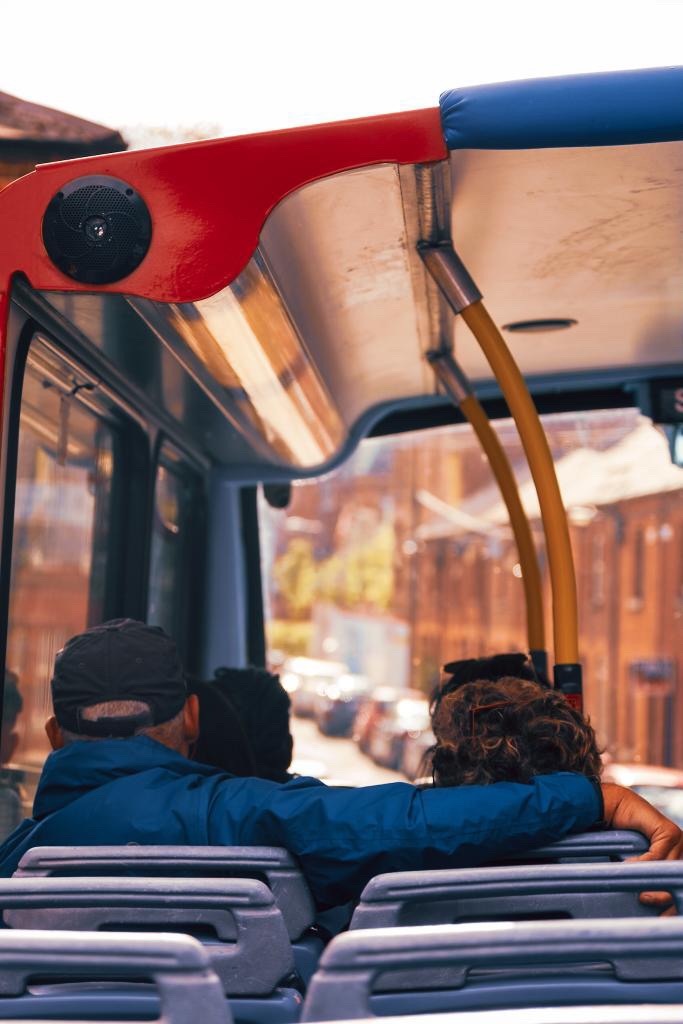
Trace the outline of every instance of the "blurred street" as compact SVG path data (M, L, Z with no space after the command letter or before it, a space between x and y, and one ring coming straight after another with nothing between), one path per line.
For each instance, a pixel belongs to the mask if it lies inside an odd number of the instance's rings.
M398 773L379 767L361 753L351 739L328 737L321 734L313 720L292 716L292 732L294 739L294 758L292 770L300 774L322 778L327 782L344 782L354 785L369 785L406 780Z

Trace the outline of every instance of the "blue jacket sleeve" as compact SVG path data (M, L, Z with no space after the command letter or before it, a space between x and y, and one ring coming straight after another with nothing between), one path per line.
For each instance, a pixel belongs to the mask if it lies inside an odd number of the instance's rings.
M358 897L368 879L380 872L454 866L472 866L545 843L596 824L602 813L596 785L581 775L560 773L536 777L531 784L499 783L494 785L420 790L404 782L352 789L326 787L317 780L303 778L281 785L254 779L222 778L213 791L208 810L208 843L283 846L299 858L318 905L337 905Z

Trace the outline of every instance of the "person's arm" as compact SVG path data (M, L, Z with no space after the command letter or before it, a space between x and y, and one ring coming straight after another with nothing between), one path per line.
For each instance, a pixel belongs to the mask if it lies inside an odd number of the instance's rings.
M650 841L650 847L647 852L634 859L643 860L679 859L683 853L683 834L678 826L635 792L615 784L603 783L602 788L604 807L604 819L608 828L640 831Z
M608 827L639 831L650 840L650 849L633 860L649 860L680 859L683 854L683 834L680 828L668 819L640 796L632 791L613 784L603 784L602 789L604 804L604 819ZM667 892L645 892L640 894L640 901L644 904L664 909L667 915L677 913L672 905L672 895Z
M603 811L598 786L582 775L560 773L535 778L531 784L499 783L494 785L419 790L407 783L398 783L352 789L326 787L306 778L280 786L253 779L230 779L216 785L209 808L207 841L213 844L282 845L299 858L317 903L330 906L358 898L367 880L380 872L452 866L472 866L561 838L569 832L585 830L600 820Z

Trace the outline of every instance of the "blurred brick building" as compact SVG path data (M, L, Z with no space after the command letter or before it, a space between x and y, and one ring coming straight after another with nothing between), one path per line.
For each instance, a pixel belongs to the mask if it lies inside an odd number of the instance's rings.
M580 630L580 655L584 670L586 706L603 742L616 760L683 765L683 471L672 465L664 438L644 421L607 448L577 447L556 459L556 469L568 515L576 568ZM448 660L525 648L524 600L520 570L505 511L494 486L477 491L457 508L460 521L442 515L418 527L417 617L414 628L414 655L417 662L438 665ZM542 534L537 496L524 464L516 465L521 497L540 549ZM551 597L546 559L541 555L548 638L552 642Z

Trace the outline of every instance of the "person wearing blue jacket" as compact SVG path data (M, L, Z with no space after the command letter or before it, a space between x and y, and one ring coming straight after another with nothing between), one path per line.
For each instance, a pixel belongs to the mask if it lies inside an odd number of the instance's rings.
M602 786L582 775L566 773L534 777L530 784L503 783L447 789L420 790L405 782L352 789L331 788L312 778L299 778L283 784L255 778L235 777L189 759L189 752L198 735L198 698L189 695L173 641L160 628L129 620L113 620L72 638L57 656L52 684L54 715L45 726L54 750L45 763L34 802L33 817L24 821L0 847L0 874L10 876L27 850L42 845L176 844L209 845L269 845L286 847L300 862L319 906L333 906L357 898L368 879L380 872L450 866L472 866L557 839L570 832L588 829L604 820L612 826L638 829L650 837L652 857L672 857L680 855L681 831L642 799L617 786Z

